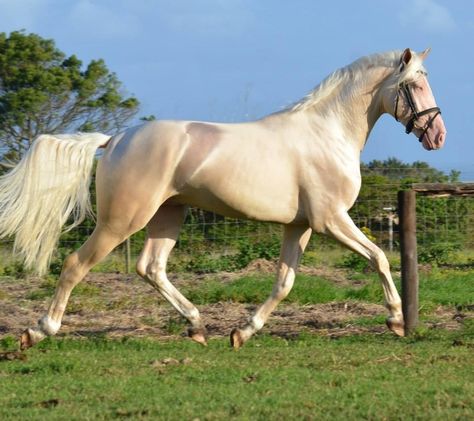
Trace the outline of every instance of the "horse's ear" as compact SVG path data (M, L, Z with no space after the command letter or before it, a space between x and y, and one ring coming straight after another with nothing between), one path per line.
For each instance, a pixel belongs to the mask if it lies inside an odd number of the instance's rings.
M429 54L431 50L431 48L429 47L426 49L420 53L419 52L419 56L420 56L422 60L425 60L426 58Z
M400 70L401 72L404 68L410 61L412 57L412 53L410 49L408 48L406 48L403 52L400 59Z

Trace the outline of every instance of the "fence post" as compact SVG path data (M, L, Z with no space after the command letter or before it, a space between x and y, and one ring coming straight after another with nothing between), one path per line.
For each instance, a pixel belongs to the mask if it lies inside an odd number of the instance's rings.
M405 324L405 335L409 334L418 324L418 272L417 251L416 228L416 192L412 190L407 191L398 191L398 208L400 224L400 242L401 264L401 276L402 308Z
M125 244L125 260L126 272L127 274L131 273L131 250L130 237L126 239Z

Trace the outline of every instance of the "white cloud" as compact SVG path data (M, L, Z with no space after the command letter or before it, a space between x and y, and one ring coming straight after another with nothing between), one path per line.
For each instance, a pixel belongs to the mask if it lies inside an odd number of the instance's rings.
M452 30L457 26L448 8L440 4L435 0L415 0L409 2L409 5L405 6L399 16L401 23L405 26L415 26L429 32L446 32Z

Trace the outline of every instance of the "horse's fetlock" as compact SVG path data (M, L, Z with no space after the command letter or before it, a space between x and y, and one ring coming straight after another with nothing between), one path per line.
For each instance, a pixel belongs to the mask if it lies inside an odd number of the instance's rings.
M59 330L61 325L61 322L59 322L52 320L49 316L45 316L38 321L38 325L42 332L49 336L55 335Z
M264 324L264 322L261 318L257 317L253 317L250 323L252 327L255 331L258 331L263 328Z

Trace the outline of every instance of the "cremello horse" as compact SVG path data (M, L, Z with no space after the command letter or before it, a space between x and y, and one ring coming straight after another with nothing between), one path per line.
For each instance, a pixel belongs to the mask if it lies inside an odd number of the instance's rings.
M106 148L98 164L96 178L97 202L97 223L93 233L80 249L66 258L52 302L47 313L36 326L26 330L21 337L21 348L32 346L47 336L57 334L71 292L93 266L133 233L147 227L147 239L137 264L138 274L161 293L190 323L189 336L199 343L206 344L206 330L198 310L169 281L166 274L167 259L175 244L189 205L232 217L276 222L284 225L284 234L276 282L270 297L257 310L245 325L231 331L231 344L238 348L263 326L272 311L292 288L297 264L313 231L328 234L369 260L380 275L389 314L386 325L399 336L404 334L401 300L392 280L387 259L382 251L365 237L349 217L348 212L358 195L361 183L360 154L375 123L383 113L389 113L417 135L426 150L438 149L444 144L446 129L428 83L423 62L429 50L418 54L407 49L364 57L333 73L305 98L290 108L254 122L235 124L222 124L188 121L160 121L147 123L112 137L96 134L39 137L17 167L1 178L0 185L0 236L16 235L15 248L25 258L27 265L41 273L45 272L63 225L74 210L75 225L83 218L89 207L88 190L95 151L101 147Z

